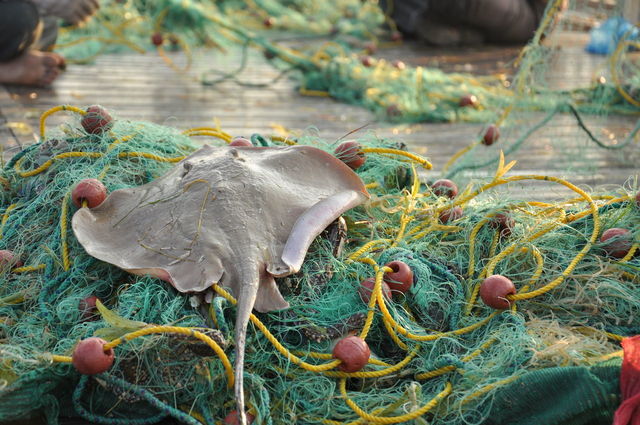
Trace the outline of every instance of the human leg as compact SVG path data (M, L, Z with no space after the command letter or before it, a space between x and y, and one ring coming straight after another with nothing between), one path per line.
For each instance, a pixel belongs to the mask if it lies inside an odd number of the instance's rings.
M38 12L35 6L29 2L18 0L0 0L0 62L5 62L18 56L23 53L38 40L42 28Z
M0 0L0 83L35 85L48 85L57 77L60 72L59 68L63 63L62 57L54 53L46 53L30 50L33 45L38 41L42 28L38 12L35 6L29 2L18 0Z
M488 41L519 43L526 42L533 34L537 28L539 17L529 1L525 0L449 0L431 2L429 12L445 22L455 25L463 25L478 29L482 32Z

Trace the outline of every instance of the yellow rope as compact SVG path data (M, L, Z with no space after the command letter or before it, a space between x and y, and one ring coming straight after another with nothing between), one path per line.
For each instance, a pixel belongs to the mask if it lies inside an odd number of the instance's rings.
M33 170L29 171L25 171L21 169L21 165L25 158L25 157L20 158L14 165L14 169L19 176L23 177L30 177L38 174L48 169L56 160L70 158L79 158L83 157L96 158L102 157L104 155L102 153L94 152L66 152L56 155L47 161L37 168Z
M377 299L381 311L383 315L384 320L389 322L395 330L404 336L415 341L432 341L440 338L460 335L468 333L486 324L499 313L497 310L484 319L466 327L457 329L457 330L428 335L417 335L412 333L396 322L390 314L385 304L381 288L382 274L377 271L376 280L376 284L373 289L371 299ZM378 277L380 280L380 285L378 285ZM390 269L385 267L381 269Z
M468 145L454 154L447 162L443 167L442 171L443 173L447 171L456 161L458 159L465 154L481 143L481 139L477 141Z
M68 105L61 105L52 108L46 111L41 115L40 120L40 127L39 125L40 133L40 138L43 139L45 138L46 119L51 115L57 112L62 111L70 111L76 113L80 115L85 115L86 111L76 107Z
M201 130L185 132L182 133L190 137L199 136L209 136L217 138L222 140L226 142L226 143L230 143L233 139L229 134L219 131Z
M9 206L5 211L2 217L2 220L0 226L0 238L2 238L5 225L9 218L9 213L15 209L18 205L19 204L15 203Z
M310 90L303 87L300 87L299 92L300 94L305 96L322 97L330 97L330 93L326 91L314 90Z
M466 316L470 315L479 294L479 292L481 285L480 283L476 283L473 287L473 288L466 303L464 314Z
M118 158L136 158L140 157L154 160L159 162L163 162L174 163L179 162L187 156L182 156L170 158L144 152L122 152L118 154Z
M410 421L425 414L435 407L442 400L452 392L452 387L451 383L447 382L444 389L431 400L418 409L410 413L398 416L390 417L386 417L376 416L369 414L363 410L353 401L349 398L346 389L346 378L342 378L339 383L340 391L348 406L359 416L369 422L375 424L392 424Z
M270 137L271 140L274 141L280 142L291 146L292 145L297 145L297 142L294 140L287 138L289 137L275 136L275 135Z
M492 256L492 260L487 264L486 270L484 274L486 276L492 275L497 264L518 248L518 243L513 243L501 252L496 256ZM524 241L520 242L528 243L538 238L551 231L555 228L559 226L564 220L564 212L565 211L561 210L561 218L552 223L527 237Z
M635 255L636 251L638 250L639 246L636 242L635 244L633 244L631 248L625 256L619 260L619 263L623 263L627 262L632 259Z
M473 288L467 301L464 313L465 317L466 316L470 315L477 298L479 294L480 287L480 283L477 283ZM494 233L488 255L489 259L490 258L494 257L498 242L500 238L500 230L496 230ZM479 279L484 279L487 275L487 267L479 274Z
M62 201L61 211L60 218L60 232L63 266L64 270L68 271L70 267L70 263L68 247L67 240L67 215L70 193L68 192L64 197Z
M220 359L224 367L229 387L233 387L234 379L234 372L230 362L223 349L212 339L208 336L192 328L169 326L151 326L127 334L108 343L103 346L104 350L106 351L119 345L126 341L129 341L139 337L154 334L180 334L196 338L207 344L216 354Z
M303 356L320 359L331 360L333 359L333 353L320 353L311 351L307 352L301 351L292 351L293 354L297 356ZM391 367L393 365L383 361L373 358L369 358L368 364L386 367Z
M260 330L274 347L284 356L290 361L306 370L313 372L323 372L337 367L342 362L339 360L334 360L323 365L314 365L303 361L303 360L296 356L280 343L270 332L266 327L255 315L251 314L250 317L251 322ZM218 285L213 285L213 290L235 305L237 302L232 295Z
M99 158L104 156L104 153L94 152L67 152L56 155L52 158L44 163L36 169L29 171L25 171L21 169L21 165L25 158L25 157L19 159L14 166L15 171L22 177L30 177L38 174L46 170L57 160L69 158L80 158L84 157L93 158ZM154 160L160 162L176 163L184 159L186 156L182 156L170 158L144 152L120 152L117 158L138 158L140 157Z
M400 339L395 331L393 327L393 324L387 320L386 321L383 315L383 323L387 332L392 339L396 344L399 347L404 350L408 350L408 346L402 341ZM383 302L385 302L378 299L378 303Z
M373 260L368 264L373 265L375 273L375 283L371 293L370 299L368 305L368 311L362 331L360 333L360 338L365 340L369 332L372 325L375 311L375 307L378 297L383 298L382 289L382 285L384 273L388 271L393 271L388 267L384 267L380 268ZM395 333L392 333L392 337L397 344L406 350L406 345L400 341L395 337Z
M23 273L40 270L42 270L47 266L44 264L40 264L36 266L28 266L20 267L12 269L13 274L14 273Z
M575 221L584 217L592 213L590 209L577 213L568 215L565 220L568 223ZM599 209L605 206L619 202L626 201L630 199L629 195L624 197L612 198L608 200L604 203L596 206ZM584 199L580 197L579 201L584 201ZM597 199L596 197L591 199Z
M432 371L426 372L416 375L416 379L420 380L433 378L457 369L457 367L453 365L448 365ZM468 355L462 358L462 362L467 362L478 356L485 350L496 342L497 342L497 338L491 338L485 342L477 349Z
M376 371L354 372L350 373L344 372L340 372L332 371L324 372L325 375L332 377L349 378L349 377L366 378L375 378L385 376L393 373L401 369L405 366L416 356L419 351L419 346L416 346L403 360L398 363L394 365L381 370Z
M582 326L572 328L575 330L582 333L593 333L605 335L606 337L616 341L621 341L626 337L612 333L600 330L592 327Z
M191 133L195 133L203 131L206 132L211 132L218 133L223 135L227 138L232 139L232 135L228 133L223 131L218 125L216 119L216 127L210 127L206 126L200 127L195 127L187 129L181 132L181 134L189 136Z
M411 160L416 162L426 169L432 169L432 164L427 160L419 156L406 151L399 150L395 149L385 148L362 148L362 151L366 153L371 153L390 154L399 156L403 156Z
M464 405L468 403L472 400L494 389L512 382L519 378L519 376L511 376L511 377L501 380L483 387L477 391L469 395L462 400L460 404Z
M618 65L623 52L627 51L628 47L640 48L640 43L626 40L628 41L619 42L617 47L610 59L610 74L617 91L623 98L636 107L640 107L640 102L632 97L625 89L619 78L618 73L619 68Z
M393 241L390 239L379 239L368 242L356 251L346 257L351 261L355 261L371 250L378 245L382 245L391 243Z
M400 218L400 227L394 240L391 246L393 249L401 241L405 235L406 227L413 219L412 213L416 207L417 201L420 196L419 192L421 184L417 173L413 164L411 163L413 180L411 191L409 194L403 197L403 201L405 205L402 210L402 214Z
M572 190L582 196L584 200L588 202L590 206L590 210L593 216L594 227L590 239L564 270L559 277L542 287L534 291L506 296L510 301L514 301L533 298L550 291L562 283L571 273L595 243L600 232L600 225L598 209L590 195L581 189L563 179L551 176L529 175L522 175L501 179L497 179L490 183L485 185L473 192L456 200L453 205L461 205L483 192L493 187L517 181L530 180L551 181L562 185ZM487 273L491 273L495 264L515 249L515 243L492 259L487 268ZM530 236L525 240L530 241L553 229L558 223L553 224ZM562 221L564 221L564 210L560 210L563 214Z
M467 271L467 277L470 278L473 276L475 264L475 239L478 233L483 226L490 220L490 216L479 221L474 227L471 232L469 236L470 245L469 246L469 263Z
M192 57L191 52L188 46L182 39L178 38L178 43L185 53L186 61L184 68L178 67L172 59L168 57L162 46L156 46L157 53L161 58L170 68L179 73L185 73L190 69L192 61Z
M114 147L121 143L124 143L130 140L138 134L136 133L135 133L120 138L111 143L107 148L107 151L111 151Z
M145 50L125 38L121 33L117 38L110 38L98 36L89 36L81 37L77 39L64 43L55 44L52 48L52 50L57 50L90 41L96 41L100 42L104 44L121 44L126 46L137 52L137 53L144 54ZM102 21L103 26L108 22ZM85 58L82 62L86 62L88 58ZM92 55L91 58L95 56L97 55ZM104 47L101 49L104 50Z
M72 362L72 358L69 356L56 355L52 355L52 360L53 362L62 363L70 363Z
M533 254L537 264L536 269L534 273L527 284L520 289L520 292L525 293L530 287L534 286L542 274L544 269L544 260L541 254L537 248L535 246L530 250Z

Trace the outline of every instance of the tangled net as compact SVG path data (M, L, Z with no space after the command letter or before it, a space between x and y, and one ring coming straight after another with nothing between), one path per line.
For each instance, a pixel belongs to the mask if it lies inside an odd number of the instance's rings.
M252 316L246 345L245 386L247 403L256 423L365 424L594 423L608 423L618 403L619 339L640 332L640 263L636 255L640 233L640 207L631 188L592 194L558 177L535 175L507 175L514 165L501 158L493 177L471 183L452 199L438 195L418 180L418 169L432 166L427 160L402 150L395 142L370 135L360 139L367 162L357 170L373 196L368 203L345 214L348 230L343 239L323 234L310 249L301 272L278 283L291 309ZM206 136L214 143L231 142L231 136L218 128L199 128L182 131L147 123L117 120L111 131L90 135L73 122L45 135L45 118L58 110L86 114L82 109L62 105L47 112L41 118L41 142L21 152L2 168L1 248L10 250L26 264L12 269L5 261L0 286L0 422L43 414L51 424L63 416L78 416L102 424L151 424L170 416L185 424L215 424L233 409L232 372L234 297L215 284L212 303L195 306L188 297L155 278L135 276L88 256L67 228L74 208L69 192L81 179L98 178L110 191L149 183L198 147L191 137ZM107 372L93 376L81 375L68 363L76 342L94 335L105 338L115 350L116 362ZM557 202L510 202L497 188L526 181L548 181L570 188L577 196ZM334 341L352 332L366 340L373 355L362 372L340 372L330 352ZM494 310L478 299L480 283L493 273L506 276L514 282L518 293L508 296L510 309ZM383 277L391 260L402 260L416 274L410 291L387 299L382 294ZM599 236L612 227L629 229L635 240L621 259L609 258ZM335 146L309 134L296 140L253 135L255 145L308 144L332 152ZM357 293L361 280L375 277L371 299L366 305ZM510 214L516 223L508 233L494 227L497 214ZM441 214L455 207L463 208L462 218L444 223ZM80 307L89 295L99 297L97 313Z

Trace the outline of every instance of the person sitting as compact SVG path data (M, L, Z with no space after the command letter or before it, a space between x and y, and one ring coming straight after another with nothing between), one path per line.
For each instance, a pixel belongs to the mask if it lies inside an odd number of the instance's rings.
M63 57L55 53L46 51L56 42L58 19L62 19L66 23L73 25L80 24L95 14L99 7L99 0L0 0L0 84L18 84L36 86L46 86L51 84L58 76L65 64Z
M475 45L487 42L507 44L525 44L534 34L544 13L548 0L395 0L393 18L401 30L406 34L412 35L428 44L439 46Z

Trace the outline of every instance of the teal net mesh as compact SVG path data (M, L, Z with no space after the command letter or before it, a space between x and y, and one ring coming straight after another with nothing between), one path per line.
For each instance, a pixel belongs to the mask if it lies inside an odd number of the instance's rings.
M529 179L572 185L554 177L517 175L502 161L494 177L474 181L453 199L437 195L417 178L418 168L429 167L428 161L405 152L398 143L367 134L359 139L367 162L356 171L373 195L367 203L344 214L346 230L333 223L312 245L300 273L277 281L291 308L257 316L271 335L251 324L246 347L245 384L247 407L257 423L442 423L453 424L506 423L525 410L540 423L598 423L580 419L610 418L618 402L617 384L618 362L597 366L619 350L618 339L639 332L638 260L634 255L640 229L634 190L620 188L591 195L574 186L575 196L553 203L512 201L495 193L495 188ZM83 377L65 359L80 340L97 335L109 341L158 324L196 330L212 337L233 363L235 306L221 295L200 303L156 278L132 275L87 255L70 230L70 219L77 208L68 199L73 188L82 179L97 178L111 191L152 181L198 147L186 135L168 127L117 119L111 132L89 136L73 119L12 159L2 170L2 246L20 258L24 266L4 264L0 289L1 380L0 421L45 416L51 424L68 415L108 424L155 423L170 416L183 423L217 423L236 407L221 357L187 331L187 335L164 331L124 341L115 347L115 364L104 374ZM383 265L396 260L406 262L416 275L409 292L367 306L357 293L361 280L383 276ZM333 344L348 334L362 335L364 327L373 358L360 375L312 369L330 361ZM508 310L494 310L477 297L480 283L489 274L505 275L514 282L518 294ZM598 241L603 231L615 227L631 231L623 258L608 257L609 244ZM293 141L253 135L255 145L279 146L288 143L308 144L333 153L337 143L327 143L312 134ZM516 223L507 234L492 226L493 215L509 212ZM462 207L462 218L447 223L438 217L454 205ZM81 301L92 294L104 304L98 311L82 309ZM219 129L209 129L212 144L221 145L231 137ZM293 353L306 362L307 370L285 354ZM565 397L553 400L551 386Z
M373 195L368 203L345 213L346 235L332 226L313 243L300 273L277 282L291 309L257 316L277 341L312 366L328 363L334 342L371 324L366 339L375 360L358 376L305 370L279 351L260 329L250 324L246 355L245 388L248 409L258 423L439 423L446 424L515 423L575 424L608 423L619 402L617 349L619 338L639 333L639 266L634 246L640 241L638 185L632 178L625 185L584 191L558 178L526 174L527 157L509 171L501 159L501 151L511 160L531 137L545 137L554 148L558 170L596 170L599 164L579 152L591 146L615 151L621 164L637 163L637 64L631 39L602 60L602 73L567 86L555 78L554 66L571 57L549 45L553 32L582 23L586 10L602 19L622 14L627 2L594 11L586 2L570 1L560 13L552 1L538 34L524 51L514 79L451 74L428 68L403 67L372 57L368 42L391 43L395 28L385 13L371 2L167 2L106 2L96 20L85 28L63 32L58 48L70 57L83 62L105 52L154 49L150 36L162 34L161 54L176 68L185 69L191 48L258 47L276 67L297 79L303 91L327 95L371 109L384 119L403 121L467 121L500 126L500 141L491 147L481 143L485 130L448 164L434 164L444 177L456 179L461 193L453 200L435 195L430 186L415 179L426 162L401 154L398 142L359 132L358 142L368 149L366 164L356 171ZM0 289L0 421L43 416L52 424L64 416L79 416L102 424L156 423L169 416L184 423L217 423L236 407L222 361L212 349L193 337L167 333L142 336L116 346L114 367L95 377L82 376L60 356L70 356L78 341L97 334L109 341L153 324L197 329L212 336L233 363L235 306L221 295L202 305L156 278L135 276L88 256L72 234L69 222L76 208L68 198L73 187L84 178L98 178L110 191L149 183L198 147L189 137L172 128L119 119L111 132L90 136L71 120L13 158L2 170L0 248L13 251L25 266L3 268ZM410 291L370 307L357 295L361 280L376 276L375 266L403 260L416 274ZM519 292L507 311L495 311L478 298L479 284L490 274L507 275ZM573 193L553 202L530 196L526 202L513 199L500 188L526 180L553 184ZM609 228L627 228L631 236L626 256L611 259L600 237ZM312 42L293 48L274 39L290 33L310 40L318 35L339 34L332 43ZM516 223L507 237L491 226L492 216L509 211ZM308 132L294 141L332 152L336 146ZM87 318L79 305L92 294L105 306ZM438 217L454 204L462 208L462 218L445 224ZM460 97L471 92L479 99L479 107L459 107ZM285 145L280 139L253 135L254 145ZM611 137L599 127L613 121L621 130ZM202 79L211 86L226 75L213 71ZM179 62L165 52L173 49L186 52Z

